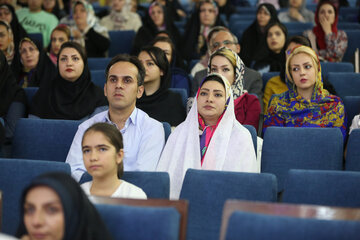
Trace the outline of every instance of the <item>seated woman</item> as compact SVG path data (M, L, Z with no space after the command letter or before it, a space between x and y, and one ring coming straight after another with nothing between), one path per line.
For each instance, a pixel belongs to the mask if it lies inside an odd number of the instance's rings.
M26 99L24 90L18 85L7 62L6 58L0 50L0 120L0 125L4 124L4 134L7 140L10 141L12 137L15 130L16 123L19 118L25 117L25 110Z
M74 19L76 24L71 29L72 35L75 41L85 48L88 57L105 57L106 53L110 46L110 41L107 29L97 23L98 21L95 16L94 11L91 4L83 0L76 0L73 6Z
M44 0L42 4L43 10L49 13L54 14L57 18L59 20L66 16L66 11L65 13L64 9L61 9L58 0Z
M288 11L285 11L278 14L278 17L280 21L284 23L287 22L309 22L314 23L314 13L306 8L306 0L290 0L289 3L289 7Z
M52 31L51 35L50 44L48 48L48 55L50 59L55 66L57 65L57 62L58 54L62 44L65 42L69 41L71 36L70 30L66 25L62 24L60 24Z
M223 76L227 79L231 86L232 91L234 100L234 107L236 119L243 125L251 125L258 129L259 125L259 119L261 111L261 107L258 98L254 95L248 94L243 86L245 66L244 64L238 55L230 49L223 47L214 52L211 56L209 60L208 73L217 73Z
M5 56L9 65L11 65L12 62L14 57L14 49L15 51L14 45L13 36L11 28L9 24L5 21L0 20L0 50Z
M129 11L125 10L124 8L126 0L112 0L111 3L111 10L110 14L102 18L100 22L101 25L107 28L108 31L132 30L134 30L136 33L141 26L142 26L142 22L140 16L136 13Z
M240 46L241 46L240 57L244 63L247 67L251 67L254 62L260 59L268 54L268 51L266 43L266 39L265 30L267 26L271 23L275 22L279 22L276 10L272 4L265 3L258 6L258 7L255 21L246 29L242 35Z
M178 42L181 36L177 28L171 18L166 11L166 8L158 2L153 2L149 7L148 11L143 21L143 26L139 30L136 35L134 39L132 50L132 55L138 55L141 48L147 45L157 36L158 32L162 31L166 31L176 46L178 46Z
M92 181L83 183L81 186L84 191L87 195L106 196L121 198L126 198L147 199L146 195L142 189L121 179L124 170L123 157L124 157L123 142L122 136L120 132L114 125L106 123L96 123L85 131L82 140L82 145L83 159L86 170L92 177Z
M239 171L242 172L259 172L258 164L256 160L254 146L249 131L236 120L234 112L234 102L230 85L228 81L220 75L216 74L210 74L204 80L199 89L193 105L185 121L182 123L171 133L163 151L157 167L157 171L165 171L169 172L170 178L170 198L178 198L185 173L189 168L209 170Z
M261 73L269 72L273 72L280 71L283 67L282 63L286 62L285 61L285 55L284 48L287 38L287 30L285 26L279 22L275 22L268 25L265 32L266 39L267 45L267 53L257 61L254 63L253 68Z
M159 48L163 50L166 55L167 58L171 68L170 67L171 77L171 81L170 88L182 88L186 90L189 96L190 90L190 80L188 76L188 74L184 69L184 67L177 67L180 66L184 66L184 64L182 58L181 59L177 53L176 55L176 50L174 45L170 38L159 36L161 37L157 37L152 41L151 45ZM176 61L179 59L181 61Z
M211 28L217 26L225 26L220 17L218 13L218 8L216 2L212 0L201 0L195 7L194 11L190 18L186 24L182 42L182 51L184 59L189 60L195 59L199 59L206 54L207 50L207 44L206 40L208 35Z
M286 80L289 90L279 95L274 95L270 101L266 116L265 116L263 133L266 128L272 126L295 127L335 127L340 129L345 139L346 136L346 128L345 109L342 100L338 97L330 94L323 87L320 62L317 55L311 48L304 46L298 46L293 49L286 62Z
M272 95L275 94L280 94L289 90L285 82L285 69L286 59L289 55L287 54L290 53L293 48L297 46L302 45L310 47L310 43L308 39L302 36L294 36L289 39L285 45L285 50L281 50L284 52L285 58L281 59L279 63L281 64L280 75L270 78L266 85L264 89L263 104L264 102L264 115L266 115L269 101Z
M29 185L24 189L21 200L21 221L16 236L22 239L89 239L98 240L102 239L109 240L112 238L96 209L86 196L76 181L68 174L57 172L59 173L45 173L33 179Z
M151 117L161 122L167 122L172 126L176 126L185 120L186 115L185 108L182 102L182 99L180 95L169 90L170 82L170 68L165 53L160 48L154 47L144 47L141 51L138 57L144 66L146 71L144 82L144 92L141 98L137 100L136 106L145 112Z
M305 37L309 38L311 45L314 50L319 56L320 60L323 60L331 62L341 62L347 48L348 43L348 39L345 31L337 29L338 17L338 9L329 1L325 0L320 2L317 7L315 15L315 20L316 26L312 30L308 30L303 33Z
M30 114L41 118L56 119L64 119L75 120L86 119L101 109L97 107L108 105L102 89L94 84L91 80L90 72L88 67L86 55L84 49L78 44L74 42L66 42L60 48L57 67L58 73L54 79L48 81L41 85L39 89L33 98L30 108Z

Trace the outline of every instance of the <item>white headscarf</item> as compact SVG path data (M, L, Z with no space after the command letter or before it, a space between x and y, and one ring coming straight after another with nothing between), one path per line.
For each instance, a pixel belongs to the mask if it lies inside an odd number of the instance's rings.
M185 121L179 125L169 137L162 154L157 167L157 171L165 171L169 173L170 177L170 196L173 200L179 198L183 180L187 169L191 168L196 169L233 171L244 172L259 172L258 163L257 165L255 152L251 136L248 130L237 121L234 112L234 101L232 95L231 89L227 80L219 74L211 74L208 76L215 75L220 77L226 87L225 89L230 98L229 103L222 118L217 127L207 149L202 166L201 165L199 129L197 105L197 101L194 101L193 105Z

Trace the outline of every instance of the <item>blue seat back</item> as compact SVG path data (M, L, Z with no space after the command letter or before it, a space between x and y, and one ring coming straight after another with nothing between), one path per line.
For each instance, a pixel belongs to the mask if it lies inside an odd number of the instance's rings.
M278 190L282 191L287 173L289 169L308 169L331 170L342 170L343 146L343 137L341 131L336 128L303 128L281 127L269 127L265 132L262 150L261 168L261 172L273 173L277 176L278 182Z
M67 163L31 160L17 159L0 159L0 187L3 197L3 202L2 206L3 214L2 226L1 231L11 235L15 234L19 225L20 213L20 200L23 190L30 182L33 178L47 172L64 172L70 174L70 167Z
M146 194L148 198L160 198L169 199L170 183L169 174L166 172L155 172L133 171L125 171L123 175L122 179L135 185L141 188ZM81 178L79 182L81 184L92 180L92 177L86 171Z
M259 240L267 239L269 240L290 239L294 240L315 239L320 239L335 240L342 239L353 240L358 239L360 232L360 221L327 220L309 219L269 215L236 211L230 217L226 234L226 240L244 239Z
M321 69L322 75L326 78L328 77L328 73L331 72L354 72L354 67L352 63L346 62L321 62Z
M280 72L266 72L268 73L263 73L262 76L263 86L263 90L264 90L267 83L272 77L279 76L280 74Z
M40 88L36 87L26 87L28 88L24 88L25 94L27 99L27 103L30 104L32 101L32 99L38 90Z
M149 239L168 240L179 240L180 220L180 214L175 208L161 207L137 207L120 205L96 204L96 207L106 225L114 239L131 240L145 240Z
M236 172L212 171L188 169L185 176L180 195L180 199L185 199L189 200L189 211L187 239L219 239L222 211L224 203L228 199L238 199L258 201L277 201L277 195L276 177L271 174L263 174Z
M334 87L338 95L342 98L346 96L360 96L360 74L356 73L342 72L341 73L337 72L329 72L328 75L328 80Z
M344 98L343 96L344 107L345 105L345 110L347 117L347 127L349 128L355 115L359 114L360 108L360 96L345 96Z
M342 207L360 207L360 172L340 171L309 170L308 170L289 170L285 183L284 191L282 201L288 203L303 204L322 205Z
M38 47L40 47L39 51L44 48L43 43L43 37L42 33L28 33L29 38L34 41L34 42L38 44Z
M345 164L345 170L352 171L360 171L360 129L354 129L349 136L347 146L347 150Z
M91 75L91 81L97 86L103 89L106 82L105 71L106 70L92 70L90 71Z
M356 48L359 48L360 36L360 30L345 30L346 33L348 38L348 45L345 53L343 59L343 61L349 62L353 62L354 56L354 55Z
M182 101L183 104L186 109L187 104L188 94L186 89L180 88L169 88L170 91L180 94Z
M167 122L162 122L165 134L165 144L168 138L171 133L171 125Z
M11 157L14 158L19 158L65 162L67 155L75 134L81 121L65 120L33 119L23 119L19 119L16 125L13 141Z
M88 66L90 70L101 70L105 71L105 70L111 59L112 58L89 58L87 59L88 63Z
M254 145L255 153L257 153L257 131L254 126L250 125L242 125L246 128L247 128L251 135L252 139Z
M109 54L108 52L109 57L113 57L119 54L124 53L130 54L132 47L133 40L135 36L135 32L132 30L125 30L123 31L109 31L109 34L111 42L109 49Z

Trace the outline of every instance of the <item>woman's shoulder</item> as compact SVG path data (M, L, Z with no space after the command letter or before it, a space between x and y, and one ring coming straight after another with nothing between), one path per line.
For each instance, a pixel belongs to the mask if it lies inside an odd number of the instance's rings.
M114 193L112 196L113 197L133 198L140 199L147 199L147 196L145 192L139 187L131 183L122 180L122 182L118 188Z

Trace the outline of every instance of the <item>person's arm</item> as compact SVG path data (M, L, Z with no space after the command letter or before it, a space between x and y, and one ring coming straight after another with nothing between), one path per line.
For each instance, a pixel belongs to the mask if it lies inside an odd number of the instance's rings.
M343 135L344 143L346 138L347 133L346 128L347 130L347 119L344 105L341 99L339 97L338 99L338 103L334 110L333 111L333 115L337 115L338 117L336 118L335 116L334 119L333 126L339 128L341 131Z
M138 152L137 157L137 170L142 171L155 171L156 168L165 143L165 136L164 129L161 123L153 119L150 120L148 119L146 124L143 129L146 129L142 133L141 141Z
M276 126L285 126L285 122L284 120L279 114L277 110L277 100L278 96L274 94L270 100L270 103L267 111L268 111L264 118L263 131L263 133L264 135L267 127Z
M343 31L339 30L337 35L337 37L335 33L326 34L325 39L327 47L326 49L319 50L319 54L325 59L329 61L336 62L340 62L342 59L344 55L347 48L348 43L348 39L346 33Z
M77 132L76 133L72 143L66 159L66 163L70 164L71 169L71 173L74 179L78 181L82 178L81 177L86 170L83 162L81 145L82 137L84 132L84 128L80 125Z
M256 130L258 129L259 125L259 119L261 111L261 108L260 103L257 97L253 95L248 95L247 104L247 110L245 115L245 119L243 125L250 125L254 126Z

